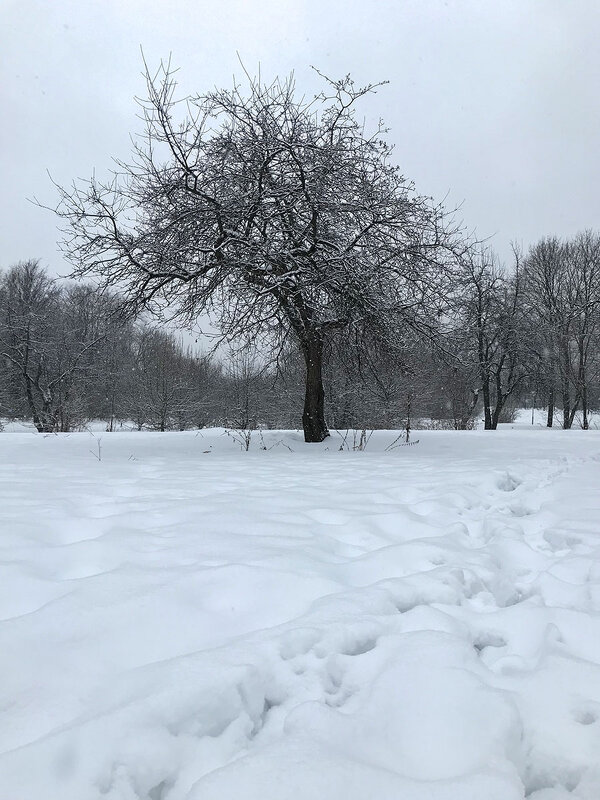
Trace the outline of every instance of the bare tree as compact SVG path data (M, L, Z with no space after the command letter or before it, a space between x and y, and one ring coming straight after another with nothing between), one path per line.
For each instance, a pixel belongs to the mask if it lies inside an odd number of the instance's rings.
M116 307L117 302L111 298L106 323L106 338L102 345L94 355L93 371L89 371L85 394L88 418L105 420L108 433L114 431L119 423L128 419L129 406L129 398L132 392L135 369L135 327L130 320L121 319Z
M593 362L600 328L600 236L588 231L580 234L566 247L567 275L570 303L573 307L572 322L573 343L576 350L575 385L576 404L580 405L582 413L582 428L589 429L589 390L590 368Z
M226 422L228 426L243 430L255 429L262 420L259 418L264 404L260 402L264 395L263 389L265 366L261 365L259 355L253 347L247 347L239 351L230 351L227 361L225 374L227 378L230 402L226 414Z
M184 430L192 418L198 415L198 397L190 375L191 362L172 334L164 330L141 325L136 331L133 346L134 359L130 377L130 385L124 407L139 429L145 426L155 430L164 431L174 429Z
M459 301L461 308L465 335L469 338L477 365L484 410L484 426L486 430L496 429L508 400L514 395L527 375L526 354L522 334L522 282L519 253L515 250L515 270L511 278L502 273L491 251L487 250L480 251L472 250L464 261L463 292Z
M537 344L537 352L548 393L548 425L551 426L555 402L555 387L557 383L563 415L563 429L571 428L578 410L582 410L582 427L588 428L590 370L596 361L597 340L600 329L600 236L586 231L570 241L561 241L555 237L541 240L531 248L525 261L525 271L528 313L537 332L530 339Z
M529 341L537 360L537 369L541 384L545 389L548 409L547 426L552 428L556 398L557 380L559 381L564 417L563 421L564 427L570 427L571 394L570 389L570 351L568 343L569 338L570 318L566 300L563 270L563 244L555 237L541 240L530 249L525 260L525 301L535 334Z
M141 103L146 134L136 140L132 161L123 163L108 182L93 179L60 189L61 202L56 210L65 223L63 249L78 276L97 275L105 286L120 286L130 310L143 308L193 320L202 312L214 312L225 340L255 339L279 352L289 336L296 339L304 358L306 374L303 425L306 441L322 441L328 434L324 410L323 347L333 331L370 328L389 339L393 331L408 325L419 328L422 310L440 308L458 239L442 208L419 196L390 161L390 147L385 143L381 126L369 135L354 114L355 103L378 87L356 88L350 78L326 82L323 94L309 101L296 95L293 78L268 85L250 78L247 95L239 87L186 98L187 110L180 118L172 69L166 64L154 77L147 72L147 99Z
M39 432L52 432L58 430L69 430L78 401L77 392L82 377L90 365L90 355L104 338L97 313L88 314L82 300L83 288L68 290L62 289L49 277L36 260L17 263L3 278L1 288L0 353L12 372L13 378L22 388L30 417Z

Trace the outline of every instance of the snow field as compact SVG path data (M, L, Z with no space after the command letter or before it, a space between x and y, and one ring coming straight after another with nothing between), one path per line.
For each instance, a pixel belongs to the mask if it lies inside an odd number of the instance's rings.
M196 433L120 433L100 436L1 433L0 587L0 800L213 800L240 796L249 800L365 800L518 800L598 800L600 783L600 433L516 429L493 432L422 432L418 446L384 451L396 434L376 431L366 452L339 452L336 436L322 445L304 445L296 432L269 432L246 453L219 430Z

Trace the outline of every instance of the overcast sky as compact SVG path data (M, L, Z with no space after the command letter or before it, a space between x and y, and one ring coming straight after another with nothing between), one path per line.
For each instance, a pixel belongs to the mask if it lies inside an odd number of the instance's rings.
M600 228L600 0L315 0L0 0L0 111L0 268L27 258L40 258L54 275L69 272L58 251L56 223L52 215L26 202L34 195L51 204L57 199L46 172L62 183L108 168L111 156L127 157L130 133L139 128L133 96L143 94L140 45L151 67L171 53L184 93L231 84L232 76L241 74L237 53L251 73L260 65L264 77L295 71L299 87L310 93L320 88L310 64L335 78L350 72L358 83L390 80L364 108L368 118L382 116L390 129L397 162L419 191L453 205L462 204L461 217L480 237L489 236L502 257L508 255L511 240L528 245L545 234L569 235L586 227Z

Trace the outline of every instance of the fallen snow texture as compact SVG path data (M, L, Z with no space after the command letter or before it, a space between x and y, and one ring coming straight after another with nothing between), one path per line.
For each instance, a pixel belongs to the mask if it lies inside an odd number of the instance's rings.
M385 451L395 434L374 433L366 452L338 452L339 438L307 447L295 433L269 433L247 453L222 432L106 435L71 435L1 434L0 697L0 798L4 800L390 800L552 800L600 797L600 433L533 430L421 433L419 445Z

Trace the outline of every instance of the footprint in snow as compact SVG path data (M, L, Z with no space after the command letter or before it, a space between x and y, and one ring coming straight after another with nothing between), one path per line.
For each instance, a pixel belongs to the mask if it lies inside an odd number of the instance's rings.
M375 649L377 642L377 638L369 638L364 640L356 642L344 648L341 652L342 655L351 656L356 656L365 654Z
M591 725L597 721L598 717L597 713L593 710L587 709L582 709L575 712L574 716L574 720L578 723L585 726Z
M506 640L501 635L491 632L480 632L475 638L473 642L473 648L480 654L486 647L500 648L506 646L507 644Z
M504 492L513 492L521 485L522 481L514 476L507 472L507 473L500 477L497 482L496 485L498 489Z

